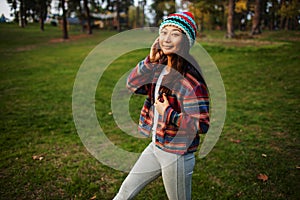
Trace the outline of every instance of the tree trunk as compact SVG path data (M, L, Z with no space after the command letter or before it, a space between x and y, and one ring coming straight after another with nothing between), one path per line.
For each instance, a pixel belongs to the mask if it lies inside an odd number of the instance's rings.
M297 17L294 17L294 30L298 30L298 27L299 25Z
M62 15L63 21L63 39L67 39L69 38L68 35L67 24L66 13L65 4L65 0L61 0L62 7L63 13L63 17Z
M146 1L144 0L142 3L142 27L146 26L145 25L145 7Z
M234 14L235 4L235 0L229 0L228 10L227 25L227 29L226 38L233 38L235 36L234 29Z
M178 7L176 3L176 0L173 0L174 7L175 11L173 12L177 12L178 11Z
M255 11L254 11L255 13L253 18L252 25L251 35L261 34L261 26L260 28L261 22L260 24L261 18L261 6L262 0L255 0Z
M285 31L289 30L289 17L284 18L287 19L285 21L284 30L287 30Z
M43 1L38 2L40 3L40 14L39 18L40 22L40 30L43 31L44 31L44 23L45 17L47 10L46 2L42 0Z
M19 22L19 26L23 28L25 27L25 16L26 18L25 14L25 11L24 6L25 8L24 4L24 0L20 0L20 4L19 19L20 17Z
M200 18L200 32L203 32L204 30L204 15L201 11Z
M281 14L280 17L280 29L284 29L284 23L286 19L286 17ZM281 0L280 3L280 10L282 7L283 6L287 5L286 4L285 0Z
M84 5L86 16L87 22L87 26L88 34L92 34L91 19L90 14L90 10L88 6L88 0L84 0Z
M275 19L275 15L274 10L271 14L269 22L269 30L273 31L275 28L274 29Z
M44 21L43 17L40 16L40 30L43 31L44 31Z
M140 8L138 5L136 8L136 27L139 28L140 26Z
M120 5L119 0L116 1L116 5L117 19L117 31L120 32L121 31L120 20ZM137 20L139 20L138 18Z

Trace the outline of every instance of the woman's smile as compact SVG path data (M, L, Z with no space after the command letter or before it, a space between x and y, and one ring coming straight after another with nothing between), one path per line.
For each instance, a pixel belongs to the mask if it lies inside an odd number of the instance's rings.
M171 45L163 45L163 48L170 49L174 47Z

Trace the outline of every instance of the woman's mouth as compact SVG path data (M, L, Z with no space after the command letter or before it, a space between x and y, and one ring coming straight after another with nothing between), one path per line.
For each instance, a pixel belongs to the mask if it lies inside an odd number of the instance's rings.
M172 46L163 46L163 48L168 49L172 49L174 47Z

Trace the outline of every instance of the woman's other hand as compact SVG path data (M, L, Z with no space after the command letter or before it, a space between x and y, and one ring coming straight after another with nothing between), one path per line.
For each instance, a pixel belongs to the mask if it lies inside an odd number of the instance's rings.
M160 101L159 98L157 98L154 104L154 105L156 109L160 115L163 115L168 106L170 105L167 98L165 93L163 93L163 102Z

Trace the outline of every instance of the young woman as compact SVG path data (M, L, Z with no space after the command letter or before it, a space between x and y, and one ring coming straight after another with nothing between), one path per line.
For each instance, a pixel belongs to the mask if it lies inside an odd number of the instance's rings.
M192 175L195 163L194 153L199 145L200 139L199 134L208 132L209 125L209 93L205 82L200 72L200 68L189 52L196 38L196 26L193 15L188 12L170 14L161 24L159 30L159 36L154 42L150 50L150 54L133 69L127 80L127 87L132 91L138 94L148 95L142 108L139 123L139 131L146 136L152 135L152 142L147 146L123 183L114 200L123 200L132 199L143 188L149 183L161 175L168 198L172 200L182 200L191 199L191 193Z

